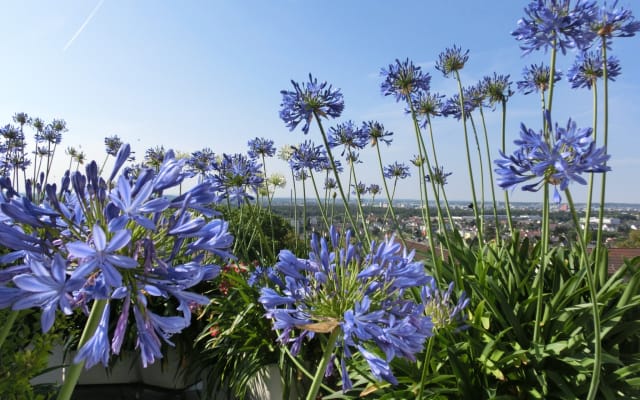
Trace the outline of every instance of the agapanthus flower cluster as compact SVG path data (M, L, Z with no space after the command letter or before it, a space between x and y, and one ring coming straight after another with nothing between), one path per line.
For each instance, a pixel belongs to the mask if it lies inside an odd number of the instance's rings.
M630 37L634 36L636 32L640 31L640 21L636 21L631 11L618 6L618 0L614 0L610 5L605 4L597 10L595 14L589 23L591 31L600 37L604 38L609 48L612 37Z
M190 157L187 159L186 164L187 169L191 174L193 176L197 176L201 181L211 174L215 167L217 159L215 153L209 148L203 148L203 149L192 152Z
M105 137L104 142L106 150L106 153L111 156L116 156L118 151L123 144L123 143L119 136L115 135L111 136Z
M443 52L440 53L438 57L435 68L441 72L446 78L451 74L464 68L465 65L468 60L469 56L468 57L469 49L463 52L461 48L455 45L451 48L448 48Z
M60 313L68 315L97 308L99 323L75 357L74 362L84 361L87 368L99 362L107 366L111 354L118 354L129 336L135 336L135 346L145 367L162 357L162 341L172 346L171 337L191 324L192 309L208 304L208 298L191 290L198 284L214 278L219 272L218 262L231 258L230 250L233 240L225 221L212 218L216 213L211 207L219 201L212 184L200 184L174 198L163 196L163 192L179 185L188 174L184 171L185 161L176 159L172 151L165 151L159 169L143 168L136 174L119 173L130 154L129 145L123 145L117 153L114 168L108 178L100 177L95 161L88 164L85 172L66 173L60 185L46 184L43 203L36 203L16 192L7 177L0 178L0 243L6 250L0 260L5 267L0 275L0 306L14 309L41 308L42 331L49 331ZM112 310L117 310L117 321L111 321Z
M395 64L390 64L387 69L382 69L380 74L384 79L381 88L382 94L386 96L393 95L397 101L409 101L413 96L422 91L428 92L430 88L430 84L431 76L427 73L423 72L420 66L416 66L413 62L408 59L401 61L396 59Z
M442 108L442 115L446 117L452 116L459 121L462 117L462 111L460 105L460 98L459 94L455 94L447 99L444 104ZM463 102L464 106L464 115L465 119L468 119L477 106L471 99L479 99L471 96L470 98L465 97ZM468 94L468 88L464 94Z
M381 188L380 185L376 184L370 184L367 188L367 192L371 194L373 196L375 196L381 192Z
M432 319L424 313L424 305L414 302L410 289L420 287L429 281L422 264L413 260L413 253L406 254L392 238L377 245L373 243L367 253L359 245L351 243L351 236L349 232L343 237L332 226L328 238L320 238L315 234L311 241L311 252L308 259L300 259L288 250L282 250L274 268L277 274L271 276L272 284L262 288L259 300L266 309L266 317L273 319L273 327L279 332L279 340L284 344L292 344L292 353L297 354L306 338L312 337L318 333L338 332L337 346L334 355L341 364L343 391L353 387L346 371L346 362L355 350L365 358L375 378L397 383L389 364L396 356L414 360L416 354L422 350L426 338L432 335Z
M361 182L356 183L352 184L353 190L353 194L360 196L364 195L368 192L368 188L367 185Z
M375 121L369 121L363 122L362 129L363 133L368 139L371 145L372 146L376 146L379 142L383 142L388 145L390 145L392 141L391 136L393 136L393 132L387 131L382 123Z
M326 169L329 164L329 160L325 150L320 146L315 145L313 142L307 140L301 143L297 146L292 146L293 152L289 160L290 167L296 172L303 170L313 170L318 171Z
M403 163L396 162L393 163L383 168L383 174L385 178L390 179L404 179L410 176L410 170L408 166Z
M464 292L463 292L455 303L452 294L453 296L454 283L450 283L446 291L441 291L438 287L436 280L432 277L428 277L428 282L420 289L420 294L422 302L425 306L425 313L431 317L435 330L447 329L448 328L459 329L464 328L463 324L466 319L464 312L465 308L469 305L469 299Z
M542 64L533 64L524 68L522 73L523 79L517 82L517 89L526 95L535 92L544 92L549 89L550 79L550 67ZM553 85L561 79L562 75L561 71L554 70Z
M328 142L330 148L342 147L343 149L341 154L343 157L345 153L352 153L365 148L369 140L368 133L359 127L352 121L346 121L348 122L341 123L329 129Z
M412 98L413 108L422 128L426 127L432 117L441 116L444 107L443 100L445 96L435 93L422 92ZM411 112L411 110L406 110L407 114Z
M600 173L611 170L606 164L609 157L604 148L597 148L592 136L592 128L577 128L577 124L570 119L565 128L555 124L555 131L553 135L545 135L543 131L536 132L521 123L520 139L513 141L518 147L513 154L508 156L501 152L501 159L495 160L498 185L504 189L511 189L524 182L534 179L534 183L523 185L522 189L526 191L537 191L546 183L554 185L554 200L559 203L561 199L558 189L562 191L566 189L571 181L586 185L586 180L579 175L586 172ZM547 113L547 125L551 127L551 122Z
M443 186L447 183L447 178L453 173L449 172L448 173L444 172L444 167L440 166L436 166L432 169L432 173L425 176L425 181L429 182L433 181L436 185Z
M235 154L223 154L221 160L215 163L213 167L214 173L208 178L220 192L223 198L227 198L233 201L238 205L242 204L247 200L251 200L254 198L252 194L256 194L264 181L261 169L261 165L257 161L242 154L237 153Z
M271 157L275 155L276 151L273 140L268 139L264 138L256 137L248 142L248 148L249 146L248 155L252 158Z
M517 40L522 42L521 47L523 54L528 54L534 50L555 48L561 50L564 55L567 50L572 48L585 49L589 47L595 37L594 33L588 28L596 13L597 7L595 2L578 0L571 4L571 0L533 0L525 8L526 16L518 21L518 27L511 33Z
M482 83L488 104L493 105L497 103L503 103L508 101L508 100L514 93L511 87L510 75L500 75L494 72L493 76L487 76L483 78Z
M291 81L295 91L281 90L282 98L281 109L279 113L280 118L284 121L287 127L292 131L302 122L303 123L302 130L306 135L309 131L311 121L314 116L328 118L336 118L340 116L344 108L344 103L343 96L339 89L335 89L326 82L320 83L309 74L309 81L301 84Z
M591 89L598 79L602 78L604 74L604 64L601 52L585 51L578 55L573 65L567 70L567 76L572 88L584 88ZM607 58L607 78L612 81L621 73L621 68L618 59L612 55Z

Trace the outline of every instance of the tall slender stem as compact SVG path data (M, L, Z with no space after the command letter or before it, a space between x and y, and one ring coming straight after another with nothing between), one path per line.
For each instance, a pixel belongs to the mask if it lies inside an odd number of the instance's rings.
M390 195L384 172L379 144L377 142L375 146L377 153L378 161L382 178L383 185L388 204L387 210L391 212L392 220L394 226L394 230L398 233L403 246L403 247L407 247L403 233L400 228L394 209L392 203L392 199Z
M314 117L320 130L323 141L334 175L342 199L345 207L345 212L352 226L357 239L360 243L363 241L356 223L350 211L349 203L345 195L332 152L328 142L327 136L320 119L316 112L314 110ZM365 230L364 234L365 234L368 243L370 243L369 233Z
M2 327L0 331L0 350L4 342L8 336L17 318L19 311L15 310L10 310L12 311L7 310L8 314L7 319L3 323Z
M478 229L480 233L480 237L482 237L484 232L484 226L485 220L484 216L485 208L485 193L484 172L484 168L478 135L477 130L473 116L469 113L469 120L471 124L475 142L476 146L476 150L478 155L478 161L480 180L480 208L479 212L480 218L480 225Z
M316 372L314 376L312 384L306 397L307 400L315 400L318 393L328 364L330 360L336 345L339 336L341 332L341 327L336 327L331 333L327 342L321 359Z
M492 161L488 137L488 132L485 119L484 113L482 107L480 107L480 113L483 129L485 141L485 147L487 160L487 164L489 173L491 193L493 208L495 227L496 240L500 240L500 228L498 216L497 211L497 204L495 192L495 187L493 174L492 167Z
M578 232L577 236L581 246L581 266L586 269L588 287L591 299L593 324L594 330L594 362L592 375L587 400L594 400L597 395L600 379L602 360L602 352L601 333L600 318L595 280L589 261L589 257L587 253L585 241L581 233L573 200L570 192L567 188L565 191L573 219L576 231ZM598 262L596 258L596 266Z
M502 149L502 153L506 155L506 101L502 100L502 121L501 125ZM504 190L505 204L505 210L507 217L508 226L510 235L514 235L510 204L509 194L508 190Z
M421 400L423 396L424 389L426 377L428 373L431 356L435 340L435 334L427 339L428 341L427 349L425 354L425 358L422 365L422 369L420 382L416 399Z
M585 242L588 243L590 235L590 224L592 201L593 194L594 178L595 175L592 171L590 174L587 195L587 203L585 213L585 228L583 233ZM592 129L593 141L596 142L597 138L598 107L597 100L597 87L595 79L592 83L593 95L593 120Z
M468 134L466 120L466 116L464 104L464 95L461 81L459 71L456 70L456 79L458 84L458 88L460 100L461 117L463 126L468 170L472 195L473 208L476 225L478 228L478 235L479 243L483 243L483 239L481 230L481 226L478 209L478 205L473 174L473 169L470 156L470 150Z
M109 300L95 300L93 304L87 321L84 328L78 345L79 350L91 336L93 336L100 321L102 315ZM59 400L70 400L85 363L84 360L77 363L73 363L70 367L57 398Z
M600 263L601 251L602 243L603 223L605 207L605 194L607 171L602 171L601 186L599 205L598 224L596 239L595 260L597 266L604 265L603 269L597 272L601 282L606 279L607 270L606 263ZM603 36L602 41L603 78L603 145L606 152L608 152L608 75L606 38ZM606 166L606 160L604 165Z
M309 169L310 177L311 177L314 190L319 209L327 230L327 233L330 229L330 225L326 216L326 211L323 206L317 187L315 179L313 173L311 169Z

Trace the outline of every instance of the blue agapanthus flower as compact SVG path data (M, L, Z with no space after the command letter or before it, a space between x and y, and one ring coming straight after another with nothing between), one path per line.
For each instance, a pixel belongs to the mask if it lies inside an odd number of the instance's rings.
M412 98L413 108L422 128L426 128L432 117L441 116L444 107L443 100L445 96L438 93L422 92ZM410 113L410 108L405 112Z
M604 148L597 148L592 136L592 128L577 128L577 124L570 119L565 127L555 125L555 131L548 139L542 131L536 132L521 123L520 138L514 142L518 147L513 154L508 156L501 152L501 159L495 160L498 185L504 189L512 189L522 183L532 180L535 182L522 186L524 191L537 191L546 183L554 185L554 200L559 203L561 199L558 189L561 191L566 190L571 180L584 185L587 181L580 175L586 172L600 173L611 170L606 164L609 157ZM548 126L552 126L547 114Z
M460 94L455 94L447 99L444 104L442 108L442 115L446 117L451 116L458 120L462 119L462 110L460 104ZM464 100L463 102L464 106L464 116L467 120L471 115L472 112L476 109L477 105L473 102L471 97L469 98L465 97ZM468 90L465 90L465 96L468 94Z
M524 68L522 73L523 79L517 82L517 89L525 95L534 92L544 92L549 89L550 79L550 67L542 64L533 64ZM555 69L553 84L557 82L561 79L562 75L561 71Z
M78 290L85 284L85 280L67 276L67 264L60 254L56 254L52 259L45 257L28 257L26 265L29 269L28 273L23 273L13 277L13 282L22 294L13 305L13 309L17 310L35 307L42 309L41 324L43 332L47 332L52 326L55 320L55 315L58 310L69 316L72 312L73 293ZM14 295L18 294L17 290Z
M314 117L335 118L339 117L344 109L344 103L343 96L339 89L335 89L326 82L320 83L309 74L309 81L301 84L292 81L294 91L281 90L282 98L281 109L279 113L280 118L284 121L287 127L292 131L302 122L303 123L302 130L306 135L309 131L311 121Z
M248 145L249 149L247 154L252 158L271 157L275 155L276 151L273 140L264 138L257 137L248 141Z
M367 137L371 145L372 146L376 146L380 142L390 145L392 142L391 136L393 136L393 132L387 131L382 123L375 121L367 121L362 123L362 128L363 134Z
M307 171L309 170L320 171L326 168L329 163L328 156L322 146L318 146L308 140L301 143L297 146L292 146L293 150L289 162L290 167L296 172L303 170Z
M605 3L602 7L598 8L594 16L590 22L590 28L592 32L605 39L607 47L611 46L611 37L630 37L634 36L636 32L640 31L640 21L636 21L631 11L622 7L618 7L618 0L615 0L608 5Z
M415 360L415 354L421 351L426 338L432 335L432 324L429 316L424 313L424 305L415 302L409 291L429 282L422 263L413 261L413 253L407 254L392 237L376 246L374 242L366 253L360 245L351 243L351 236L349 232L342 238L335 227L331 227L328 239L314 235L311 241L311 252L308 259L300 259L287 249L280 252L278 262L274 268L280 277L270 285L262 288L259 300L265 308L267 317L272 319L274 328L280 331L279 340L285 344L292 344L292 351L299 351L303 339L319 333L329 333L339 329L338 344L334 355L340 360L344 391L352 385L343 363L356 351L365 357L374 376L397 384L389 363L395 356Z
M121 351L127 337L134 337L144 367L161 357L161 339L170 344L170 337L191 324L192 307L207 304L208 298L190 290L199 283L215 278L219 271L216 262L229 260L233 238L228 232L228 223L211 218L217 213L212 208L221 198L215 195L216 187L210 183L198 185L171 199L161 196L164 190L178 187L183 181L185 163L176 159L172 151L163 152L162 161L151 168L139 167L135 174L126 169L118 176L130 153L129 145L122 145L117 154L113 170L106 181L100 176L95 161L88 164L83 175L80 171L64 174L61 185L45 184L42 202L34 203L37 197L21 195L6 177L0 177L0 245L6 249L1 262L13 264L0 272L0 307L13 309L40 308L42 331L49 331L59 313L70 315L74 310L93 311L97 328L87 331L87 337L73 362L86 362L86 367L99 363L107 365L111 354ZM110 325L109 314L115 308L121 314L114 326ZM177 305L174 310L166 304L174 304L172 297ZM129 321L132 307L135 321ZM155 313L159 305L163 316ZM127 335L129 325L133 332Z
M261 169L261 165L257 161L242 154L228 154L224 153L220 161L214 165L214 174L210 177L211 181L221 192L222 198L228 198L240 206L245 200L253 199L252 193L257 193L260 186L264 180Z
M463 52L461 47L455 46L448 48L439 54L435 67L438 70L446 77L447 77L451 74L464 68L465 65L468 60L469 56L468 57L469 49Z
M447 178L453 173L449 172L448 173L444 172L444 167L440 166L436 166L432 168L432 173L425 176L425 181L429 182L433 181L436 185L443 186L447 183Z
M387 69L382 68L380 74L384 79L381 88L382 94L386 96L393 95L397 101L409 101L411 97L423 91L429 91L431 76L427 73L423 72L420 66L416 66L413 62L408 59L401 61L396 59L395 63L389 65Z
M393 163L383 168L383 174L385 178L390 179L404 179L410 176L410 167L403 163L396 162Z
M328 143L330 148L343 147L342 156L347 152L350 153L354 151L360 150L365 148L368 142L368 136L366 132L355 124L353 121L347 121L330 128L328 134Z
M595 2L578 0L571 4L571 0L533 0L524 9L526 16L518 21L518 27L511 33L517 40L522 42L520 47L525 55L535 50L555 48L560 49L564 55L567 50L572 48L585 49L589 47L596 35L588 28L595 15L597 7Z
M187 169L192 176L198 176L201 181L212 172L215 166L216 160L216 156L214 152L209 148L203 148L203 149L191 153L191 157L187 158Z
M486 95L486 99L490 105L507 102L507 101L514 93L511 87L510 75L500 75L494 72L493 76L488 76L484 77L481 83L484 88L484 91Z
M604 72L604 64L601 52L597 51L587 51L579 54L574 63L567 71L567 78L570 83L572 88L584 88L591 89L597 80L603 78ZM612 81L621 73L621 68L618 59L612 55L607 58L607 78Z

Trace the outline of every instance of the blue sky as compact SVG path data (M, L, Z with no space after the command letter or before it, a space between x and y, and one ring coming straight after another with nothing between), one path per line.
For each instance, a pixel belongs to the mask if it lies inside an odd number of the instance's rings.
M408 57L432 75L432 90L450 95L456 92L455 81L443 77L433 66L440 51L455 44L470 50L470 58L462 73L463 84L472 84L494 72L511 75L512 82L519 80L523 66L549 59L549 54L537 53L522 58L517 42L510 36L527 2L510 0L412 1L302 1L296 0L252 1L62 0L2 2L0 10L5 17L0 27L0 40L5 55L0 67L0 124L10 123L14 113L23 111L46 120L64 118L69 127L61 146L81 147L90 159L104 159L103 137L117 134L141 156L147 148L160 145L188 153L207 146L217 153L245 152L247 140L258 136L272 138L278 148L310 139L320 144L319 132L315 128L305 137L301 131L289 132L278 116L282 89L291 89L290 80L304 81L309 73L343 90L346 108L340 121L326 122L378 120L394 133L394 145L383 149L384 164L411 159L416 152L414 132L402 105L380 95L380 68ZM640 204L640 141L638 105L640 101L640 38L616 39L611 53L619 58L623 74L610 85L610 148L612 172L607 176L608 201ZM447 189L449 200L466 200L470 197L461 124L452 119L436 119L434 125L439 161L451 175ZM581 128L592 124L590 90L569 90L567 81L561 81L554 102L554 118L563 125L571 116ZM517 94L508 105L507 143L516 138L521 122L539 130L539 97ZM381 184L373 150L366 149L356 170L359 181ZM499 114L486 115L494 159L499 145ZM397 198L419 198L416 177L398 187ZM285 163L275 158L267 160L267 171L289 173ZM515 190L513 201L536 201L542 196ZM635 0L621 0L619 4L640 16L640 5ZM573 61L573 53L559 59L558 68L566 70ZM575 201L582 202L584 189L573 185ZM290 184L279 195L288 196Z

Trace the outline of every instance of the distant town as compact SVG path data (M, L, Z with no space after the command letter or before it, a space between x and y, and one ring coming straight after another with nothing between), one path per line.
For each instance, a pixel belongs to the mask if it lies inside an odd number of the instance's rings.
M611 203L607 205L603 218L603 241L608 248L637 248L640 256L640 204ZM393 202L395 212L397 216L399 227L406 237L416 242L423 242L426 238L427 230L423 219L419 200L406 200L400 199ZM521 203L511 203L511 212L514 228L519 230L521 237L528 237L535 240L540 238L540 228L542 208L541 203ZM552 205L550 227L552 232L551 243L569 245L573 240L575 229L567 204ZM363 201L363 207L369 229L375 235L394 231L394 224L389 214L386 201ZM477 231L473 210L469 202L454 201L450 203L451 216L455 226L463 237L475 238ZM293 226L298 225L298 231L302 232L303 201L298 198L295 216L292 199L276 198L272 204L274 212L290 221ZM496 216L500 225L506 226L506 213L504 208L497 210L497 216L488 206L484 213L484 226L485 236L490 238L491 232L495 232ZM323 223L319 209L315 200L307 199L306 206L307 228L310 230L321 229ZM576 204L581 229L588 227L595 231L598 221L598 205L592 205L589 223L585 220L586 204ZM343 208L341 204L336 204L333 213L337 223L342 222ZM435 205L431 203L430 210L431 221L436 232L438 229ZM354 216L357 212L355 203L351 205ZM590 236L595 241L595 234ZM448 225L444 229L452 229Z

